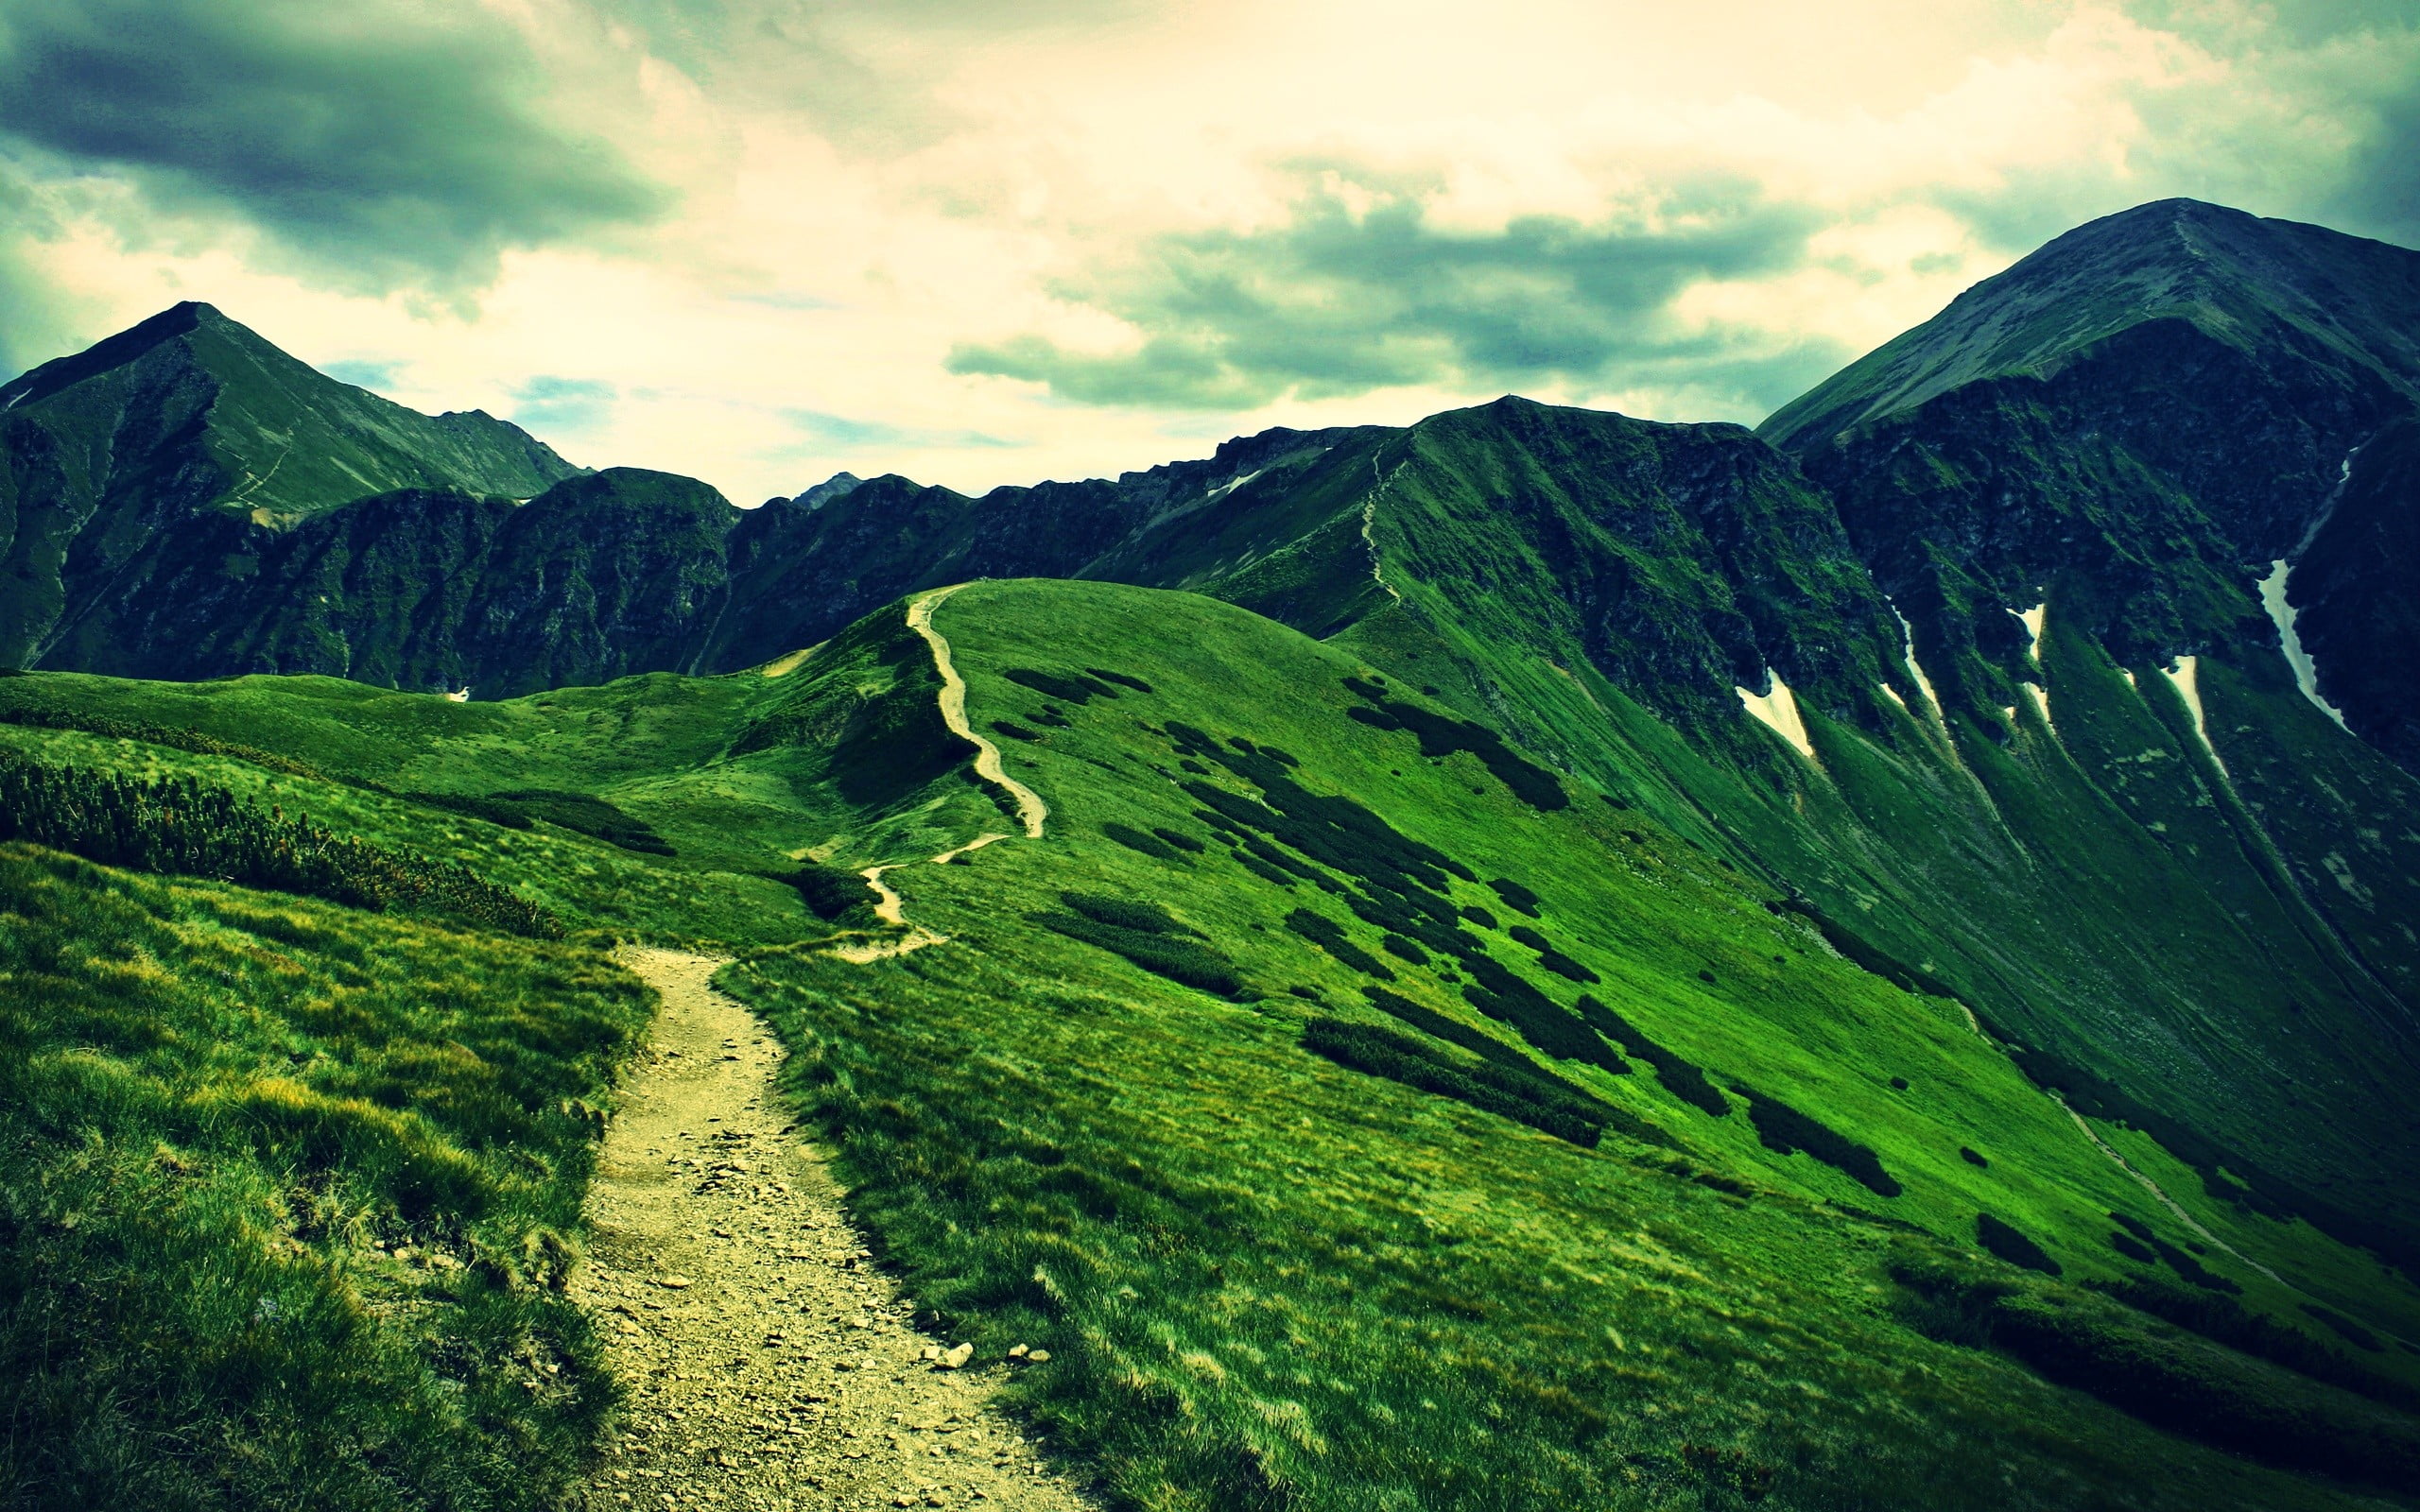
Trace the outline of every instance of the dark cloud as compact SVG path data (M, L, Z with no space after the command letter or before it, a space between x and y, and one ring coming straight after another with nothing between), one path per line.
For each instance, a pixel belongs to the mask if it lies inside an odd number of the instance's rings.
M1370 188L1326 172L1272 230L1191 233L1159 241L1144 261L1057 287L1061 297L1115 314L1145 334L1138 350L1110 356L1070 352L1037 335L954 350L950 370L1034 381L1083 404L1207 408L1252 408L1286 394L1324 399L1414 384L1479 391L1557 381L1586 388L1676 387L1703 401L1760 413L1827 372L1842 353L1807 348L1776 352L1747 338L1684 331L1670 316L1674 298L1703 280L1770 274L1798 265L1819 218L1732 184L1702 184L1667 198L1648 212L1590 222L1543 215L1515 219L1500 231L1475 234L1434 225L1416 184Z
M2319 207L2330 221L2353 232L2411 247L2420 247L2420 76L2403 76L2390 92L2365 102L2358 116L2361 134L2339 186Z
M569 240L656 214L666 198L608 146L547 120L535 106L547 82L522 38L503 23L464 9L437 23L425 8L385 0L16 0L0 12L0 130L77 168L125 170L164 202L233 208L354 286L461 288L492 277L501 249Z

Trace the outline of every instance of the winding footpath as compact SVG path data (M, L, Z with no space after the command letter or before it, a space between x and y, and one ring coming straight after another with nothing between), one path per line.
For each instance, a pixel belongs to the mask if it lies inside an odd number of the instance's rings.
M1048 812L1046 803L1031 789L1008 775L1002 754L996 745L973 730L966 714L966 683L954 667L949 644L932 625L932 616L939 605L966 585L960 584L926 592L909 600L906 623L927 642L943 683L938 706L948 729L978 748L975 765L977 775L1004 788L1013 799L1027 839L1042 839ZM973 849L989 841L980 839L965 849ZM937 862L958 852L945 852Z
M928 591L909 599L906 621L926 643L943 684L937 705L948 730L976 747L975 768L978 776L1001 787L1012 798L1026 839L1042 839L1049 808L1037 792L1009 775L1000 747L973 729L966 712L967 684L955 667L949 642L931 624L937 607L964 584ZM876 895L875 914L884 922L906 932L894 939L855 942L832 947L826 954L860 966L946 942L949 937L907 919L901 896L883 877L904 864L887 863L866 868L859 874ZM929 864L945 865L962 855L1016 836L992 831L930 857Z
M629 1389L596 1469L574 1503L589 1512L707 1508L739 1512L816 1512L916 1506L988 1506L1022 1512L1079 1512L1092 1502L1039 1457L1035 1444L986 1403L1018 1361L972 1359L971 1351L912 1327L914 1310L851 1225L825 1160L794 1127L774 1084L783 1052L747 1008L710 985L719 960L665 950L630 950L620 959L663 997L648 1049L625 1088L587 1198L588 1251L568 1290L596 1322L611 1370Z

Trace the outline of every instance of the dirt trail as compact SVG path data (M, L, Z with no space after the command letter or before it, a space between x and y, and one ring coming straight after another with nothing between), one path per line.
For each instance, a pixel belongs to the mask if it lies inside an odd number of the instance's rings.
M664 996L649 1049L626 1090L589 1195L590 1252L572 1281L572 1296L597 1319L611 1366L631 1396L578 1504L590 1509L806 1509L972 1505L1063 1512L1095 1504L1038 1458L1032 1442L984 1405L1011 1364L972 1360L954 1371L925 1356L954 1344L910 1327L911 1304L872 1263L822 1160L789 1125L772 1088L781 1050L743 1006L708 985L717 960L667 951L629 950L622 959Z
M955 668L949 644L930 624L933 610L962 584L925 592L908 601L906 622L926 641L943 683L938 705L948 730L977 747L974 765L978 776L1003 788L1012 799L1027 838L1040 839L1049 812L1046 801L1030 788L1007 774L1004 758L995 744L974 730L965 712L967 685ZM901 895L883 878L905 864L886 863L866 868L859 873L876 896L875 914L885 923L906 932L890 940L858 941L830 947L826 954L861 966L947 942L949 937L907 919ZM943 865L994 843L1015 837L1008 833L990 832L930 857L931 864Z
M1042 839L1048 808L1038 794L1007 774L1002 754L994 743L973 730L965 711L967 688L962 677L955 669L948 642L931 625L932 614L940 604L964 585L956 585L918 594L908 606L908 624L928 643L944 685L939 699L939 708L949 730L978 747L975 765L977 775L1006 789L1015 800L1018 816L1028 838Z

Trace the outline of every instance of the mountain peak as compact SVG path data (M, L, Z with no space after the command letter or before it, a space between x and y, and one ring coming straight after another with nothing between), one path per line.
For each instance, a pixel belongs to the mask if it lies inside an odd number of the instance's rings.
M189 334L205 324L233 324L212 305L196 301L181 301L80 352L39 365L0 387L0 410L37 402L84 380L127 365L164 343Z
M2420 251L2185 198L2138 205L2075 228L1961 294L1938 316L1876 350L1768 418L1758 432L1784 449L1801 449L1911 410L1952 389L1981 380L2016 375L2046 376L2100 340L2153 320L2184 320L2220 342L2248 352L2274 344L2319 345L2408 390L2420 388Z

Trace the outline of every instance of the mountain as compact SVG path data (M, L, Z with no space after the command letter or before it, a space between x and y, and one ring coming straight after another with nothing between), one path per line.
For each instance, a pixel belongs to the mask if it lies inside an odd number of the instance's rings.
M2187 200L2142 206L2069 232L1775 413L1759 430L1829 492L1876 582L1914 625L1915 644L1945 696L1979 717L2011 701L2024 672L2025 635L2015 616L2054 594L2122 666L2142 667L2239 639L2269 640L2256 585L2281 560L2293 567L2331 511L2359 451L2420 403L2420 251ZM2318 688L2360 731L2382 731L2402 716L2420 682L2339 671L2321 661ZM2355 620L2378 610L2351 602L2329 611ZM2420 563L2408 556L2386 566L2406 581Z
M373 495L273 528L225 509L182 517L131 555L122 576L91 593L44 660L118 676L195 679L241 672L321 673L405 687L505 696L688 664L700 623L724 602L723 541L740 513L706 484L667 474L619 468L568 477L525 501L452 490L412 489Z
M153 573L201 547L180 535L192 528L216 541L231 517L274 530L371 494L404 489L449 489L524 499L579 472L519 428L476 411L428 417L319 373L205 303L181 303L80 353L44 364L0 387L0 539L11 589L0 598L0 663L37 663L59 653L95 605L144 597ZM123 642L115 633L93 633L85 644Z
M2394 445L2345 479L2342 455L2390 423L2411 372L2410 251L2184 203L2151 206L2072 232L1750 432L1503 401L1403 426L1268 432L1143 473L964 495L894 476L838 480L747 512L691 482L620 470L559 485L520 507L466 490L382 492L272 526L218 509L158 538L132 591L97 594L42 664L161 678L315 672L494 697L645 671L732 672L821 643L905 593L977 577L1095 578L1212 594L1350 651L1581 784L1696 843L1822 920L1835 945L1899 980L1955 994L2080 1105L2152 1128L2218 1189L2396 1254L2420 1254L2420 1168L2394 1094L2420 1056L2420 873L2413 781L2306 696L2277 621L2297 629L2322 702L2374 644L2372 679L2394 685L2397 559L2337 543L2393 534ZM2307 533L2314 553L2272 610L2259 584ZM63 371L50 404L92 382Z

